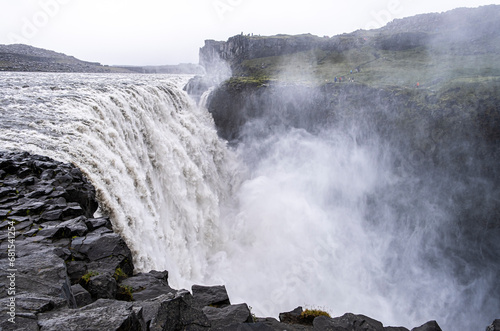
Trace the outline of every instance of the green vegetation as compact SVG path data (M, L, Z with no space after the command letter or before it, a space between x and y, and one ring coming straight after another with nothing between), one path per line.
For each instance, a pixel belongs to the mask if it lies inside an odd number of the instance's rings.
M133 301L133 288L129 286L124 285L120 285L118 288L117 292L116 297L117 300L128 301Z
M122 269L118 267L115 271L113 278L118 282L122 281L124 279L128 278L127 274L124 273Z
M477 84L500 79L500 50L490 45L496 41L489 41L479 52L465 42L457 44L450 41L438 42L423 46L419 45L398 48L390 44L394 36L373 31L362 31L338 37L337 43L346 46L344 51L332 51L327 47L277 56L261 57L244 60L233 69L233 77L228 82L232 88L245 84L260 86L270 82L277 82L306 85L319 85L334 83L335 77L343 77L342 83L359 84L380 88L415 88L418 81L421 89L433 91L446 90L451 83ZM389 43L387 47L379 46L384 42Z
M85 285L89 282L91 277L99 275L99 273L95 271L89 271L89 272L81 277L81 279Z
M317 317L322 316L331 317L330 314L322 310L316 309L305 309L301 314L299 318L305 324L312 324L314 319Z

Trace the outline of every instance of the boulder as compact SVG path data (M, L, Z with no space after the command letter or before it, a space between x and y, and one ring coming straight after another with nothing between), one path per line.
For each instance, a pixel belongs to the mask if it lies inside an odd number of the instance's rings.
M80 254L90 261L87 269L114 274L115 270L119 267L127 276L132 276L134 267L133 268L132 255L130 250L122 238L118 234L112 233L100 233L100 231L94 231L86 236L79 238L75 238L72 242L72 248L75 253ZM108 229L104 228L105 232Z
M251 314L250 310L246 304L239 304L237 305L232 305L226 306L222 308L218 308L207 306L203 308L203 312L211 323L211 329L215 330L234 329L238 325L242 323L253 323L253 318Z
M110 230L112 230L112 225L109 219L107 218L90 218L85 220L86 225L89 230L89 231L93 231L101 227L105 227L109 229Z
M164 274L153 271L149 273L140 273L131 277L124 279L120 285L131 288L132 296L135 301L142 301L146 300L153 299L162 295L170 293L175 293L176 291L169 286L165 278Z
M117 284L115 279L111 275L107 274L99 274L89 278L89 281L85 285L86 290L89 292L93 299L114 299L116 295L117 291Z
M284 323L293 324L301 324L300 317L303 311L303 307L298 307L293 310L289 312L279 313L279 318L280 322Z
M435 321L430 321L426 323L419 327L414 328L410 331L442 331L437 322Z
M497 319L493 321L493 323L486 328L486 331L500 331L500 319Z
M16 295L23 294L30 294L43 295L51 297L60 297L65 298L69 306L74 306L74 299L71 292L69 278L67 277L66 268L64 261L51 251L42 251L44 250L27 255L17 257L15 263L16 270L15 275L15 287ZM0 262L0 279L5 279L12 273L7 268L9 260L3 259ZM7 290L8 286L7 282L0 285L0 298L5 298L8 294Z
M314 329L312 330L323 331L351 331L351 329L345 324L340 322L340 321L329 318L326 316L320 316L316 318L315 318L313 322Z
M82 308L70 310L68 309L41 314L38 317L38 324L40 327L40 331L63 331L96 330L116 331L133 330L147 330L146 326L142 317L142 308L135 306L131 303L121 301L100 299L95 302Z
M193 306L193 297L188 291L182 290L173 295L165 295L161 297L162 301L154 307L157 307L150 324L150 331L166 331L189 330L199 330L208 329L211 325L209 320L202 311Z
M321 316L314 319L313 323L314 327L314 330L322 330L323 327L325 331L326 330L341 331L345 330L354 331L385 331L382 323L366 316L362 315L356 315L351 313L347 313L342 316L335 318L329 318L325 316Z
M210 306L220 308L231 304L226 290L225 286L207 286L193 285L192 288L193 297L197 306L201 308L205 306Z
M238 326L242 330L261 330L268 331L266 330L288 331L309 331L313 330L313 327L309 325L281 323L275 318L256 318L254 323L245 323Z
M5 331L17 331L21 330L26 331L40 331L37 321L36 316L30 317L32 316L22 316L18 315L15 319L15 323L13 323L4 317L0 317L0 330Z
M83 288L80 284L77 284L72 286L72 290L76 303L77 307L82 307L87 305L93 302L91 295L88 291Z

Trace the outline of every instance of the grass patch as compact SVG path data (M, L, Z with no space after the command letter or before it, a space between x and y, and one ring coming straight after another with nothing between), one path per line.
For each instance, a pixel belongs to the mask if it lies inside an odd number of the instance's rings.
M250 84L260 86L269 82L299 83L309 85L320 85L333 82L335 77L343 77L343 82L348 83L351 79L357 84L361 84L379 88L391 87L408 88L415 88L418 81L421 89L441 90L447 82L464 80L474 83L480 82L486 77L500 77L500 57L495 51L482 53L456 52L450 49L440 50L437 45L426 47L421 46L402 50L384 50L376 47L376 36L369 33L365 33L350 37L346 37L339 43L353 44L357 45L348 47L343 51L323 49L317 49L278 56L261 57L242 61L234 71L234 77L230 80L230 84ZM355 40L365 39L360 43ZM356 73L356 67L361 70Z
M81 279L81 283L82 281L84 285L87 285L90 280L91 277L99 275L99 273L95 271L89 271L89 272L82 276Z
M129 277L124 273L122 269L118 267L115 271L113 278L118 282L119 282Z
M316 309L305 309L301 314L299 318L304 324L308 324L312 325L313 321L316 317L323 316L327 316L325 317L331 318L330 314L322 310Z
M116 298L117 300L126 301L133 301L133 296L132 291L133 293L133 289L131 286L121 285L120 285L117 290Z

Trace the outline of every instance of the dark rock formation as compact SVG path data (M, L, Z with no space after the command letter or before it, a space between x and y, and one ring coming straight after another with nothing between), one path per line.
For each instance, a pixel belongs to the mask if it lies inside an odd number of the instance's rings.
M99 63L93 62L82 61L70 56L52 51L43 49L21 44L13 44L11 45L0 45L0 71L44 72L76 72L95 73L118 72L132 72L126 69L104 66Z
M206 70L208 74L219 71L220 61L227 62L234 71L243 60L272 56L279 56L319 48L325 48L335 43L330 42L329 38L321 38L310 34L298 35L280 35L264 37L245 35L241 34L229 38L226 42L211 40L206 40L204 45L200 50L199 55L200 63Z
M496 319L493 323L486 328L486 331L500 331L500 319Z
M240 64L246 60L291 54L319 49L324 51L335 52L341 52L369 45L381 50L408 50L423 46L434 48L440 48L444 44L448 45L452 44L455 48L474 53L492 51L481 46L485 39L497 41L492 43L498 45L498 34L494 34L500 27L498 18L500 7L493 5L471 9L461 8L442 13L423 14L408 18L394 20L381 29L371 30L368 38L364 31L360 30L352 33L329 37L320 37L309 34L297 35L256 36L248 34L243 34L234 36L225 41L206 40L199 53L199 62L205 69L207 73L215 72L219 69L221 60L229 64L234 74L240 74Z
M414 328L410 331L442 331L437 322L435 321L430 321L426 323L419 327Z
M349 314L337 318L317 317L310 324L300 324L301 307L289 313L280 314L281 323L273 318L255 318L246 304L231 304L224 286L192 286L192 292L172 289L168 284L168 271L134 274L131 252L121 237L113 231L109 218L92 218L97 208L94 189L79 170L71 165L55 161L46 157L21 153L0 152L0 211L1 215L0 258L0 330L66 331L71 330L166 330L170 331L185 330L260 330L264 331L281 330L354 331L363 330L406 330L402 328L383 328L381 323L365 316ZM436 322L430 322L414 330L441 330ZM498 329L497 319L487 330L493 331Z

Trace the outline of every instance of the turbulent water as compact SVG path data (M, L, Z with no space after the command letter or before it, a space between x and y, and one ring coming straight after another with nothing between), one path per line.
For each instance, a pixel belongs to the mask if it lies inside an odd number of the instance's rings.
M411 328L434 318L446 330L481 330L499 315L500 307L498 252L499 228L482 224L478 227L464 227L456 220L462 207L455 202L471 195L480 196L483 213L494 212L498 197L488 181L476 176L454 177L456 173L439 172L425 176L394 164L398 151L374 133L363 131L352 121L324 128L313 134L301 129L278 126L269 129L264 122L254 121L245 126L244 137L238 145L230 148L218 136L211 116L205 109L194 104L182 90L189 77L160 75L30 74L4 73L0 75L1 149L24 150L75 163L85 172L97 189L102 213L109 214L116 229L123 235L133 252L137 270L169 270L171 286L189 288L191 284L225 284L233 302L247 302L257 315L276 315L300 305L323 308L335 316L348 312L364 314L390 325L401 325Z

